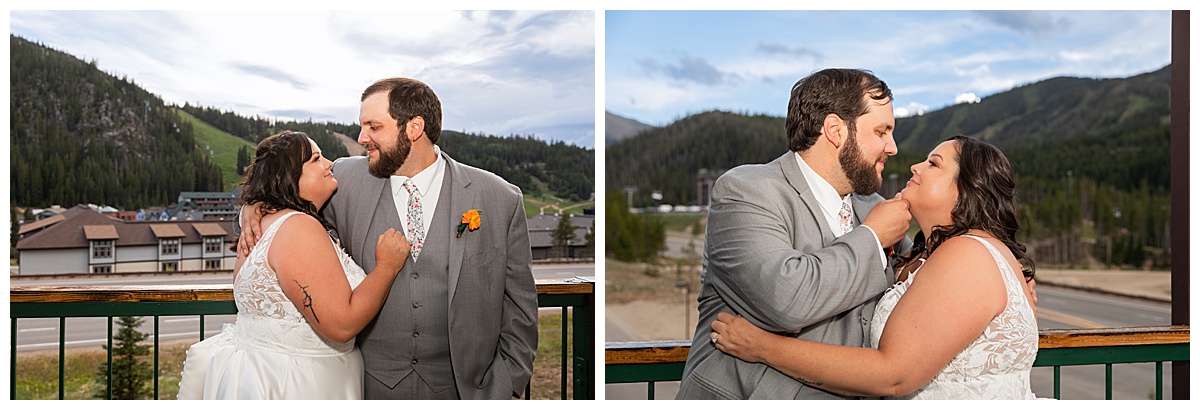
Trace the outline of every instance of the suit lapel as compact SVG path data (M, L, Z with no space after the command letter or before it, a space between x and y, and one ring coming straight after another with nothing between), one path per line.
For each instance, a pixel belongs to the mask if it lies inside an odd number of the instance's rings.
M461 220L461 215L470 210L475 202L475 192L468 188L471 182L460 164L456 162L443 152L442 157L446 162L446 174L450 179L451 186L448 191L450 202L449 213L445 216L446 226L456 229ZM452 304L459 279L466 249L467 236L454 238L458 231L453 231L450 241L448 263L449 267L448 278L448 303Z
M835 239L826 219L821 212L819 203L813 194L803 173L796 161L799 160L794 152L789 151L782 156L774 161L780 167L784 177L799 196L810 216L817 222L820 227L822 238L822 243L828 244Z

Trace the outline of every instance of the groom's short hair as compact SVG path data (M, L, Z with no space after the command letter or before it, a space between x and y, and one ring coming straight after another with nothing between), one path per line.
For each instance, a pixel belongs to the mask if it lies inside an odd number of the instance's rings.
M823 119L830 114L836 114L847 122L851 138L855 135L857 118L867 113L869 109L864 95L874 100L891 100L892 92L885 83L868 70L854 69L823 69L797 81L792 88L785 123L788 149L797 152L804 151L814 145L822 131Z
M440 136L442 115L440 101L432 89L426 84L418 80L407 78L389 78L377 81L364 90L360 101L364 101L370 96L380 92L388 92L389 115L396 120L400 130L403 131L408 121L417 116L423 117L424 123L424 130L431 143L436 144Z

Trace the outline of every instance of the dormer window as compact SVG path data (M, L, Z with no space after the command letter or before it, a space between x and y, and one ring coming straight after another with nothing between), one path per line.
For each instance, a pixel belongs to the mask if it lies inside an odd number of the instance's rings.
M98 240L96 241L92 241L92 259L113 259L113 240Z
M221 253L222 249L223 242L223 237L204 237L204 253Z
M180 260L182 239L186 236L178 225L174 224L154 224L150 226L152 231L159 243L159 260Z
M192 225L198 235L203 238L203 253L205 258L221 257L224 253L225 241L227 234L226 230L216 223L197 223Z
M89 241L90 253L89 264L103 264L112 263L115 258L115 243L119 238L115 225L85 225L83 228L85 238Z
M180 247L180 239L161 239L160 242L160 254L164 256L173 255L179 255Z

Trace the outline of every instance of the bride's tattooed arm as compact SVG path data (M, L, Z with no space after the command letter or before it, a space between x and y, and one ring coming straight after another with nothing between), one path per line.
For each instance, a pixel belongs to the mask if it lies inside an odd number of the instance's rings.
M309 310L312 314L313 318L315 322L320 323L320 321L317 316L313 307L313 302L311 297L307 291L308 286L303 286L297 281L293 279L294 282L296 282L300 289L304 294L303 307Z

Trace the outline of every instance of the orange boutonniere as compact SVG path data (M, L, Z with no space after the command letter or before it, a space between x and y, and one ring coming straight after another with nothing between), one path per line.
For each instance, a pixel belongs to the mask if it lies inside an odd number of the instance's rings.
M456 238L460 238L464 231L464 230L473 231L479 229L481 222L481 218L478 210L472 209L461 215L462 217L461 222L457 229L457 233Z

